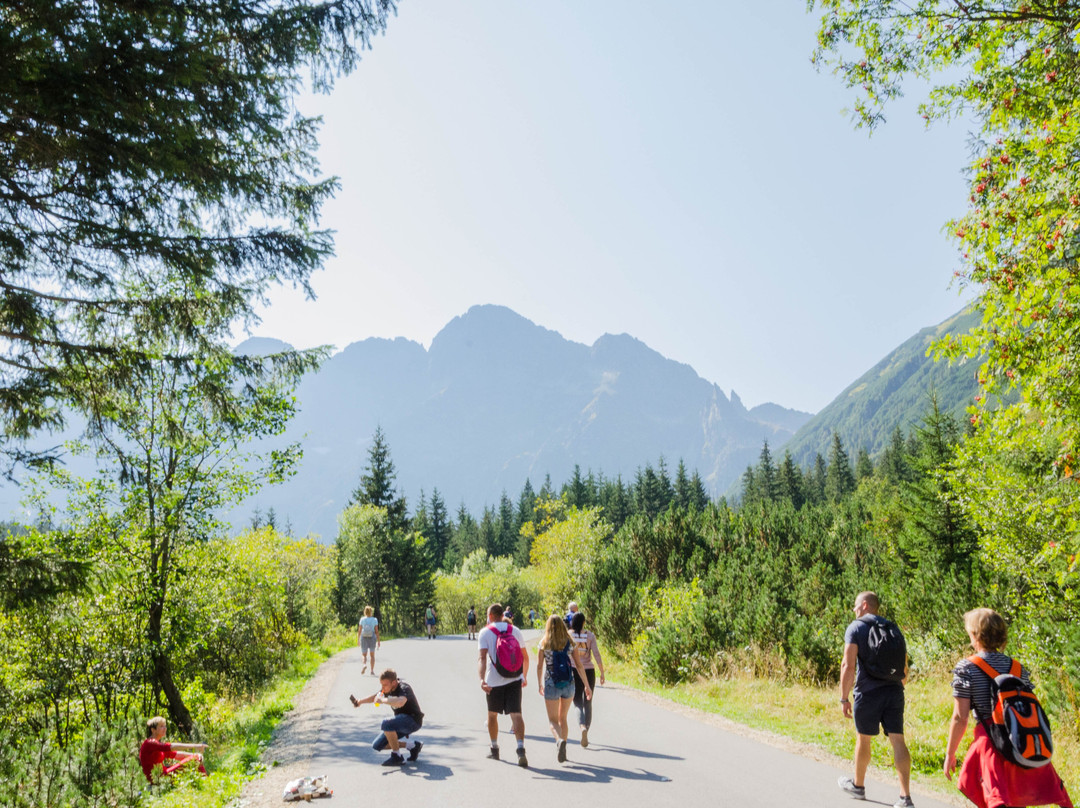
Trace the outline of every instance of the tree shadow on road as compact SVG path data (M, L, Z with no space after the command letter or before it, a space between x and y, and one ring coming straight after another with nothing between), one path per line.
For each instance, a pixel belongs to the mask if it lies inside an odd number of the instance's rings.
M645 782L671 782L671 778L642 769L621 769L605 766L598 766L574 762L568 762L567 764L553 769L540 768L530 765L529 771L550 778L564 781L586 783L608 783L618 780L627 780Z

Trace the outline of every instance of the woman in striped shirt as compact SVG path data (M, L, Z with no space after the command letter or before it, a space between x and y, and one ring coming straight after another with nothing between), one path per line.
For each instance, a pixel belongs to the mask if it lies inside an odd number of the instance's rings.
M575 692L573 702L578 712L578 720L581 731L581 744L583 748L588 746L588 734L592 719L593 698L586 698L586 689L594 693L596 677L595 668L599 667L601 686L605 681L603 661L593 632L585 630L585 614L577 610L572 616L570 637L575 647L575 654L582 664L587 680L582 680L576 668L574 672L575 684Z
M974 711L976 722L973 741L961 767L957 786L978 808L999 808L1054 804L1071 808L1072 802L1052 764L1032 769L1024 768L1005 760L993 746L983 724L992 718L994 706L991 700L991 678L969 659L963 659L955 666L953 682L954 708L950 725L943 772L951 780L956 764L956 753L967 728L969 715ZM974 653L1000 673L1008 673L1013 660L1001 651L1007 641L1007 629L1004 619L992 609L980 608L964 614L965 625ZM1030 687L1030 673L1021 667L1021 680Z

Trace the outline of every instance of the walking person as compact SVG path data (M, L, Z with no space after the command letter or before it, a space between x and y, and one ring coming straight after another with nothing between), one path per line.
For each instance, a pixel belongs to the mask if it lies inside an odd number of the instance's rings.
M551 730L557 745L557 760L561 763L566 761L566 748L568 733L567 716L574 697L574 682L573 673L575 669L585 684L585 699L591 699L592 692L580 660L575 653L564 619L556 614L548 617L543 637L540 642L536 670L539 691L543 696Z
M973 741L962 764L957 784L960 791L979 808L1014 807L1054 804L1068 808L1073 804L1051 761L1036 768L1028 768L1009 761L995 746L987 729L994 722L993 679L1002 674L1010 674L1019 678L1028 692L1032 689L1028 670L1002 652L1007 640L1007 627L1003 618L992 609L978 608L964 614L965 626L974 654L956 664L952 686L954 699L943 769L950 781L956 765L956 753L967 729L969 716L973 710L976 720Z
M422 727L424 717L412 688L398 677L394 670L386 669L380 675L380 689L367 698L357 699L350 694L350 700L355 708L365 704L387 705L392 708L394 715L382 721L379 734L371 744L376 753L390 747L390 757L381 764L387 767L401 767L406 762L402 750L409 751L409 761L416 761L423 745L411 737Z
M361 654L364 661L361 673L365 673L370 669L371 675L375 675L375 651L377 647L381 648L381 639L379 633L379 621L373 614L373 607L369 605L364 607L363 614L358 625L358 644L361 650Z
M427 631L427 635L429 639L434 639L436 636L436 631L437 615L434 606L429 604L426 608L425 616L425 620Z
M911 756L904 738L904 684L907 674L906 643L898 627L878 614L880 603L875 592L865 591L856 596L854 607L855 620L847 627L840 680L840 703L845 717L853 718L857 735L854 759L854 777L841 777L838 781L840 788L856 799L865 799L864 779L870 760L874 737L883 729L892 746L893 760L900 782L900 795L893 808L910 808L913 804L910 795ZM848 698L854 684L854 705Z
M599 667L601 685L605 684L604 664L593 632L585 630L585 614L579 610L573 615L570 638L574 645L574 651L584 670L586 678L582 679L578 672L579 668L575 666L573 672L575 684L573 703L578 713L578 721L581 734L580 746L585 749L588 745L588 734L591 726L594 698L585 698L586 686L594 695L595 691L596 668Z
M511 716L512 727L517 743L517 762L520 767L528 767L524 744L525 730L521 709L522 690L527 685L528 655L521 630L504 620L503 605L496 603L490 606L487 613L487 624L478 634L477 640L479 649L478 668L481 688L486 694L490 751L487 758L500 760L498 737L498 714L507 714Z
M466 621L469 640L474 640L476 633L476 615L474 606L470 606L466 617Z

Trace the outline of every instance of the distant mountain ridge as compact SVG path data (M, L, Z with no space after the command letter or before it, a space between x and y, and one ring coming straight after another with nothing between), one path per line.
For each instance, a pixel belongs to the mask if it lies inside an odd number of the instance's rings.
M936 326L925 328L903 343L845 389L831 403L802 425L788 443L776 448L779 452L790 451L795 462L804 467L812 462L817 452L826 457L834 432L839 434L852 459L859 448L865 448L873 457L883 450L891 434L898 425L906 434L923 419L930 405L929 392L934 390L941 410L963 418L979 389L975 375L979 362L970 361L953 364L926 356L931 343L947 333L964 334L981 321L981 312L969 307Z
M748 411L733 392L730 399L717 385L700 378L690 366L667 359L630 335L603 335L592 346L571 342L502 306L475 306L443 327L428 349L407 339L367 339L347 346L302 382L297 392L301 410L289 427L288 438L301 441L306 456L296 476L244 503L232 519L241 521L257 507L289 518L297 533L316 532L328 540L336 534L336 519L357 484L375 428L381 425L390 446L399 484L412 509L422 488L428 497L435 486L453 512L462 501L475 515L485 505L496 503L504 490L515 501L527 477L537 490L548 473L556 486L570 478L574 465L630 481L638 468L664 457L672 471L680 459L700 473L713 497L724 491L758 453L762 443L783 444L811 415L768 403ZM285 344L265 340L241 344L236 350L265 353Z

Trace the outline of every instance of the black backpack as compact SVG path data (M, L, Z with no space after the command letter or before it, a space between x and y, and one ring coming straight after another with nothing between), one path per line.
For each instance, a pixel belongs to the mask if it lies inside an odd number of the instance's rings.
M869 623L869 629L867 637L867 652L865 660L866 673L873 678L888 681L901 682L905 677L907 658L905 638L896 624L884 618L876 616Z

